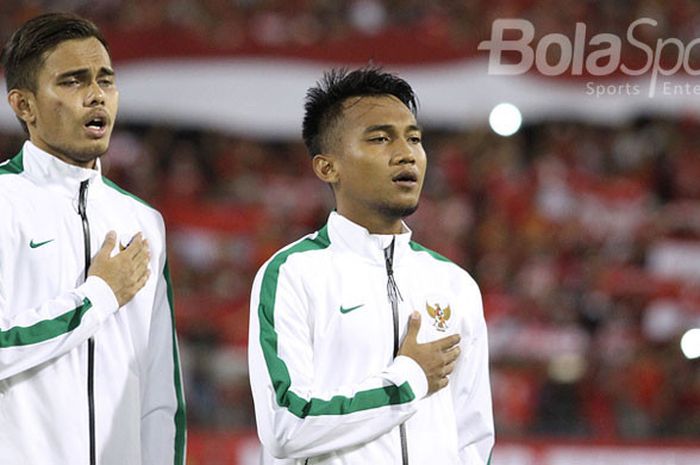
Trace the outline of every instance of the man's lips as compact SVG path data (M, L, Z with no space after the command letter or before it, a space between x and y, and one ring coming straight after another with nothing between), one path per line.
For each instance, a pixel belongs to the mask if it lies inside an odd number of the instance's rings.
M88 135L89 137L94 138L96 139L101 138L105 135L107 131L107 127L106 126L102 127L95 127L85 126L85 131Z
M85 130L89 136L95 138L99 138L103 137L106 133L109 127L109 119L107 115L101 112L99 112L91 115L85 120L84 125Z
M415 185L418 181L418 175L415 171L411 170L405 170L396 174L392 177L392 181L397 184L405 186L411 186Z

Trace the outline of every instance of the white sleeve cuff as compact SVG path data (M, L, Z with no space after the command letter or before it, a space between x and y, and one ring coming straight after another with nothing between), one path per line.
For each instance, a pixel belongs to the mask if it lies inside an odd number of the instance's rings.
M100 277L93 275L88 277L84 283L77 288L78 292L90 300L93 308L99 316L99 320L103 321L109 316L117 311L119 307L117 299L110 286Z
M409 357L401 355L398 355L391 365L387 368L383 374L385 378L395 385L400 386L406 382L408 382L413 392L417 399L421 399L427 395L428 389L428 383L426 375L418 363Z

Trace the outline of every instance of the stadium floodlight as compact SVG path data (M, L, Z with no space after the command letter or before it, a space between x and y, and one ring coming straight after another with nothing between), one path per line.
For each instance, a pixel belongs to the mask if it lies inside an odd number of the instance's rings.
M682 352L687 359L693 359L700 358L700 328L695 328L687 331L682 337L680 343Z
M522 115L519 109L514 105L510 103L500 103L491 110L489 117L489 123L492 130L496 133L502 136L508 136L512 135L518 131L522 122Z

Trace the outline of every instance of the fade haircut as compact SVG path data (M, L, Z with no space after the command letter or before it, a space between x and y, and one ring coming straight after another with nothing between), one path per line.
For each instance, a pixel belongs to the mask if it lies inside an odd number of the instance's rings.
M4 70L7 93L14 89L27 90L36 93L38 84L37 80L38 74L45 61L47 54L64 41L75 39L97 38L109 53L109 48L107 42L95 24L87 19L68 13L48 13L36 17L26 22L13 34L5 45L0 56L0 62ZM21 121L23 128L27 131L26 124Z
M357 97L390 95L395 97L403 103L415 116L417 111L417 99L410 85L404 80L375 66L369 66L349 72L346 68L328 70L316 85L308 90L306 94L302 136L310 156L314 156L323 152L327 148L329 132L337 121L342 116L343 104L348 98Z

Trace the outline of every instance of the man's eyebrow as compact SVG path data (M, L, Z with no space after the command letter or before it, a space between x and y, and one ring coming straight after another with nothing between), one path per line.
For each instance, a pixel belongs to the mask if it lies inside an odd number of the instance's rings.
M377 132L392 132L395 130L393 125L388 124L385 124L381 125L373 125L366 128L364 132L366 133Z
M384 131L382 132L392 132L397 130L396 126L389 124L384 124L380 125L375 125L367 127L364 132L367 133ZM421 127L415 124L411 124L406 128L406 132L412 132L416 131L418 132L422 132Z
M89 70L84 68L82 69L70 70L60 74L57 78L60 79L64 79L70 77L81 78L89 74ZM114 69L107 67L101 67L97 75L104 76L114 76Z

